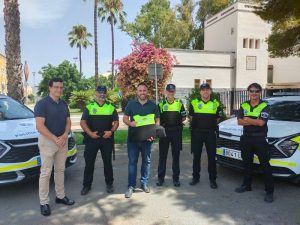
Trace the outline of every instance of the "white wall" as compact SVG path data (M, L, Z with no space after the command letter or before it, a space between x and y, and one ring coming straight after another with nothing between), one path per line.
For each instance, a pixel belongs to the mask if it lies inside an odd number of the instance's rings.
M236 52L236 44L237 18L237 14L236 12L237 8L237 4L234 4L209 19L205 22L204 39L204 50L213 51L227 51Z
M273 65L273 83L283 83L296 82L300 82L300 57L292 56L294 57L280 58L269 58L269 65Z
M236 63L236 72L237 76L236 85L237 88L246 88L250 83L255 82L259 83L264 87L267 83L267 74L268 58L267 45L265 40L268 35L268 24L261 19L260 17L253 13L253 8L248 8L244 6L251 7L255 5L251 4L238 3L237 22ZM254 39L255 44L255 40L259 40L260 44L259 49L251 48L243 48L243 38ZM246 70L246 56L256 56L256 70Z
M175 56L178 62L178 65L200 66L212 66L231 67L232 65L232 58L234 55L234 53L226 52L219 52L207 51L195 50L173 49L167 49L170 54Z
M175 67L177 68L173 68L173 75L171 81L173 83L179 88L193 88L194 86L194 79L201 79L201 84L204 80L211 79L212 81L212 87L215 88L230 88L231 82L231 74L233 69L220 69L198 68L187 68Z
M213 88L231 88L232 76L234 68L233 62L234 64L234 53L216 52L198 51L188 50L172 49L168 49L169 53L175 56L178 62L178 63L172 70L172 74L173 74L171 82L175 84L179 88L194 88L194 79L201 79L201 82L208 79L211 79Z

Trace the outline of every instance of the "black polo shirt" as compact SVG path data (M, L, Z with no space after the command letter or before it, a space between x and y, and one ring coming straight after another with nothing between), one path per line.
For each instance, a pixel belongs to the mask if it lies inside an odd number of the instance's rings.
M159 118L159 112L158 108L155 103L150 100L149 99L146 103L142 105L138 100L139 99L134 99L136 100L131 100L127 105L124 112L125 115L130 117L130 121L134 121L133 117L136 115L145 116L149 114L154 114L155 116L155 118ZM129 127L128 132L128 139L131 140L132 140L132 134L135 133L135 132L133 127Z
M83 112L81 119L82 120L86 120L89 127L92 131L96 131L101 132L111 130L113 121L114 122L119 121L119 117L115 107L113 112L112 115L90 115L88 110L87 107L86 107ZM104 107L110 105L110 103L106 101L105 103L101 105L96 101L90 104L94 104L97 105L99 110L100 110Z
M246 136L261 136L266 137L268 132L268 128L267 124L269 117L269 106L266 106L261 112L258 118L251 118L254 119L260 119L264 121L266 121L265 122L264 126L257 126L253 125L243 126L243 135ZM244 117L244 111L242 107L240 107L240 109L238 111L237 118L239 119L243 119ZM262 99L256 106L252 107L250 103L250 101L246 101L250 106L250 111L252 111L262 103L263 103Z
M70 118L70 114L69 109L67 103L63 100L60 99L58 102L54 101L50 96L47 96L42 99L35 105L34 112L35 117L40 117L45 118L45 125L49 131L55 135L56 136L61 136L65 131L67 118Z
M216 130L217 128L217 122L221 115L222 111L220 106L220 102L219 101L219 105L215 114L203 113L196 113L195 114L194 109L192 104L190 104L189 109L189 115L192 116L191 127L193 130L206 131ZM204 101L200 98L198 98L199 104L206 104L211 103L215 100L214 99L210 99L210 100L206 102Z

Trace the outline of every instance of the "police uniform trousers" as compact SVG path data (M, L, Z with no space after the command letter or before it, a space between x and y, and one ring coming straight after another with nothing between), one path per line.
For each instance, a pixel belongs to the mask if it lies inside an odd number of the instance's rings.
M194 129L193 129L191 133L191 145L193 156L193 180L199 181L200 177L201 163L201 157L203 145L204 143L206 148L208 161L208 168L209 178L211 181L215 181L217 176L216 165L216 131L214 130L209 130L205 131Z
M253 160L254 154L256 154L259 160L260 164L262 170L264 175L265 191L268 193L273 193L274 191L274 186L271 167L269 162L270 158L269 153L269 146L265 138L266 137L260 136L256 137L250 136L244 136L244 134L241 138L241 143L242 151L241 155L243 160L244 168L244 178L243 185L248 186L250 187L252 182Z
M159 154L158 175L158 179L164 181L166 170L166 163L169 147L171 143L172 159L172 164L173 178L174 182L179 180L180 170L180 165L179 160L180 156L180 152L182 149L182 128L167 129L166 127L166 137L164 138L160 138L159 143Z
M109 185L113 184L114 179L113 178L112 157L113 143L114 143L113 138L103 139L105 138L93 139L89 138L86 143L84 152L85 164L84 176L83 185L85 187L91 187L93 180L94 169L96 157L99 150L100 149L103 162L104 166L104 171L105 181L107 185Z

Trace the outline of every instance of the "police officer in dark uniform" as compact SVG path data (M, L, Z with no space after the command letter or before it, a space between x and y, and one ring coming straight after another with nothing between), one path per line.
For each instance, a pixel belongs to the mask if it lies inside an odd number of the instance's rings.
M242 186L238 188L236 188L235 192L241 193L252 190L251 184L252 182L252 173L253 159L255 153L259 160L264 176L265 189L266 193L264 200L269 203L274 201L273 200L274 185L273 181L271 167L269 163L270 158L268 150L269 149L268 144L266 140L268 130L267 123L269 115L269 108L266 102L262 101L260 98L262 88L258 83L253 83L248 86L248 91L250 100L245 102L241 104L241 107L238 113L238 124L243 126L243 134L241 137L241 145L242 151L241 155L243 160L244 166L244 178Z
M117 129L119 125L119 120L117 112L114 106L106 100L106 96L107 90L105 86L98 86L96 90L96 97L94 101L87 105L83 113L80 124L85 133L85 148L84 152L85 164L83 187L80 195L86 195L90 191L93 180L93 176L96 157L100 148L104 166L104 173L106 185L106 189L108 193L112 193L114 190L113 185L114 177L113 179L112 157L112 153L114 146L114 141L113 134Z
M168 153L169 145L171 144L173 163L172 161L173 179L173 183L176 188L180 186L179 176L180 172L179 160L180 154L180 150L182 150L182 123L186 118L186 112L184 106L180 100L173 98L176 92L176 88L174 84L168 84L166 87L166 98L158 104L160 115L160 120L161 126L165 127L166 137L164 138L160 138L159 143L159 154L158 177L157 186L163 186L166 170L166 162Z
M217 174L216 167L216 135L217 123L219 122L221 110L219 101L211 98L211 86L207 83L203 83L200 87L200 98L192 99L189 110L189 114L191 118L191 148L193 155L193 178L189 185L195 185L199 183L200 175L200 169L202 148L204 143L206 148L208 160L208 168L210 183L210 188L215 189L218 187L216 181Z

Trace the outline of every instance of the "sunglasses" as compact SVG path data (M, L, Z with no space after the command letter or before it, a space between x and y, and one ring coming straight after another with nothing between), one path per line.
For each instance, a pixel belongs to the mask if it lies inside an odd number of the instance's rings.
M260 90L249 90L250 93L260 93Z

